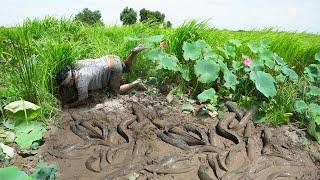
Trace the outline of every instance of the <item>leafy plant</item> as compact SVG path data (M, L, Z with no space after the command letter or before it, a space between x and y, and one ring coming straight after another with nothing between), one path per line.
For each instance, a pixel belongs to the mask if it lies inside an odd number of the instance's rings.
M212 101L210 102L216 101L217 97L215 94L216 94L216 92L213 88L209 88L211 89L205 90L197 96L197 97L201 104L202 103L206 102L208 101Z
M46 131L42 124L42 123L34 121L33 122L27 123L26 122L22 123L15 127L16 134L16 138L15 140L21 149L26 151L30 149L35 149L39 145L38 141L42 139L42 136L45 131Z
M203 89L212 86L214 81L218 83L214 86L220 89L225 88L231 92L228 93L237 93L237 97L244 96L248 97L253 96L256 100L259 96L256 91L260 92L267 98L271 98L275 96L277 92L277 86L281 86L286 78L294 82L298 80L298 75L285 63L283 59L269 49L270 46L268 40L263 40L258 43L249 42L248 46L252 53L253 59L243 55L240 57L237 53L237 49L243 45L239 40L231 39L221 47L217 47L222 54L215 53L211 47L203 40L199 40L190 42L184 42L182 47L183 51L182 59L179 59L173 55L167 53L164 48L157 48L150 50L147 56L154 62L158 64L157 69L162 69L178 72L184 80L194 85L195 84L201 83L202 85L194 87L196 92L198 92L197 88ZM242 65L241 60L236 58L245 57ZM283 81L275 81L281 77ZM219 84L224 81L223 87ZM202 99L200 102L204 102Z
M16 180L54 180L56 179L55 174L57 170L57 166L53 164L49 164L51 165L38 165L34 171L33 172L31 176L28 176L25 172L18 169L17 167L13 166L2 168L0 168L0 175L1 179Z
M305 68L305 73L308 80L309 85L307 87L303 87L303 89L307 91L302 91L302 97L304 97L304 99L300 99L295 102L295 110L301 117L306 119L309 121L308 124L308 133L312 136L320 143L320 90L319 86L320 74L320 63L316 64L312 64ZM320 62L320 52L315 54L315 60Z
M19 180L31 180L32 178L30 177L24 172L20 170L17 167L13 166L9 166L11 167L0 168L0 176L2 179Z
M55 174L57 171L57 166L54 164L52 164L48 165L44 164L42 165L38 165L34 171L33 170L32 176L31 176L33 180L54 180L56 179Z
M0 138L1 142L7 143L11 143L14 142L15 137L15 133L9 130L7 130L3 128L0 127Z
M181 108L182 111L191 112L194 110L194 106L190 103L185 103L187 104L183 104Z
M26 120L26 121L34 119L38 117L40 113L39 108L40 110L40 107L30 102L22 100L18 101L15 101L10 103L3 108L6 110L7 110L6 115L12 119L18 122L21 121Z

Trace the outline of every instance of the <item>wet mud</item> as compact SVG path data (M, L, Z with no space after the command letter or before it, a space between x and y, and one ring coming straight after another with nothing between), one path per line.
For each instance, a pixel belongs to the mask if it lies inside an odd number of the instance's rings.
M134 95L127 95L111 98L99 98L99 103L76 109L64 110L61 117L60 125L48 132L46 141L40 150L39 155L47 161L58 165L57 179L126 179L134 173L140 174L137 179L191 179L209 180L260 179L264 180L279 179L308 179L312 180L319 179L319 166L318 151L312 155L297 147L298 141L294 141L294 135L289 134L293 131L288 131L283 127L274 128L253 123L252 119L253 111L241 109L231 102L226 103L227 112L215 118L208 116L198 116L182 113L180 109L183 100L177 98L170 104L166 102L165 96L157 94L149 94L141 92Z

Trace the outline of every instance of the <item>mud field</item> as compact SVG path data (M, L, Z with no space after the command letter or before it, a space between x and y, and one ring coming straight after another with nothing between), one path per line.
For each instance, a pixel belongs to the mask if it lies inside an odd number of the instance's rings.
M99 98L99 102L82 108L65 110L62 115L59 127L54 127L48 132L45 143L39 153L45 160L58 165L57 179L126 179L130 176L139 175L137 179L199 179L203 180L220 179L226 180L241 179L264 179L268 180L275 179L319 179L319 148L312 154L302 150L297 145L304 136L302 132L288 126L273 128L254 124L251 120L251 111L245 111L235 108L232 103L225 105L229 108L226 113L215 118L208 116L200 117L180 112L181 100L175 97L172 103L168 105L164 95L150 94L141 92L134 95L126 95L115 98Z

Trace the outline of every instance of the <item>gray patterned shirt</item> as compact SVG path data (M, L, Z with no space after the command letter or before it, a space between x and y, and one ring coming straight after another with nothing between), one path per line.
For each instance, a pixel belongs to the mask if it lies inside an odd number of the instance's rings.
M76 78L75 79L75 83L78 93L78 100L82 100L88 98L88 91L90 90L94 90L102 88L107 86L110 74L110 70L108 67L108 60L107 56L105 56L95 59L91 59L81 60L77 61L76 64L75 68L77 72Z

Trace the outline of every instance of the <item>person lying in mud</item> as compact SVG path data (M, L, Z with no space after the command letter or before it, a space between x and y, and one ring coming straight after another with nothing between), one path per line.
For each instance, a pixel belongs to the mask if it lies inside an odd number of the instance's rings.
M122 63L119 57L114 55L108 55L95 59L78 60L75 65L75 68L66 67L57 74L56 79L61 86L65 88L70 88L75 87L78 95L76 101L62 106L65 108L72 108L87 104L89 100L88 90L95 90L104 88L109 87L112 94L122 94L127 92L133 88L138 87L143 87L140 78L131 83L121 85L121 81L122 73L126 73L130 71L132 65L137 54L146 48L141 44L136 47L132 49L130 54L126 59L125 63Z

